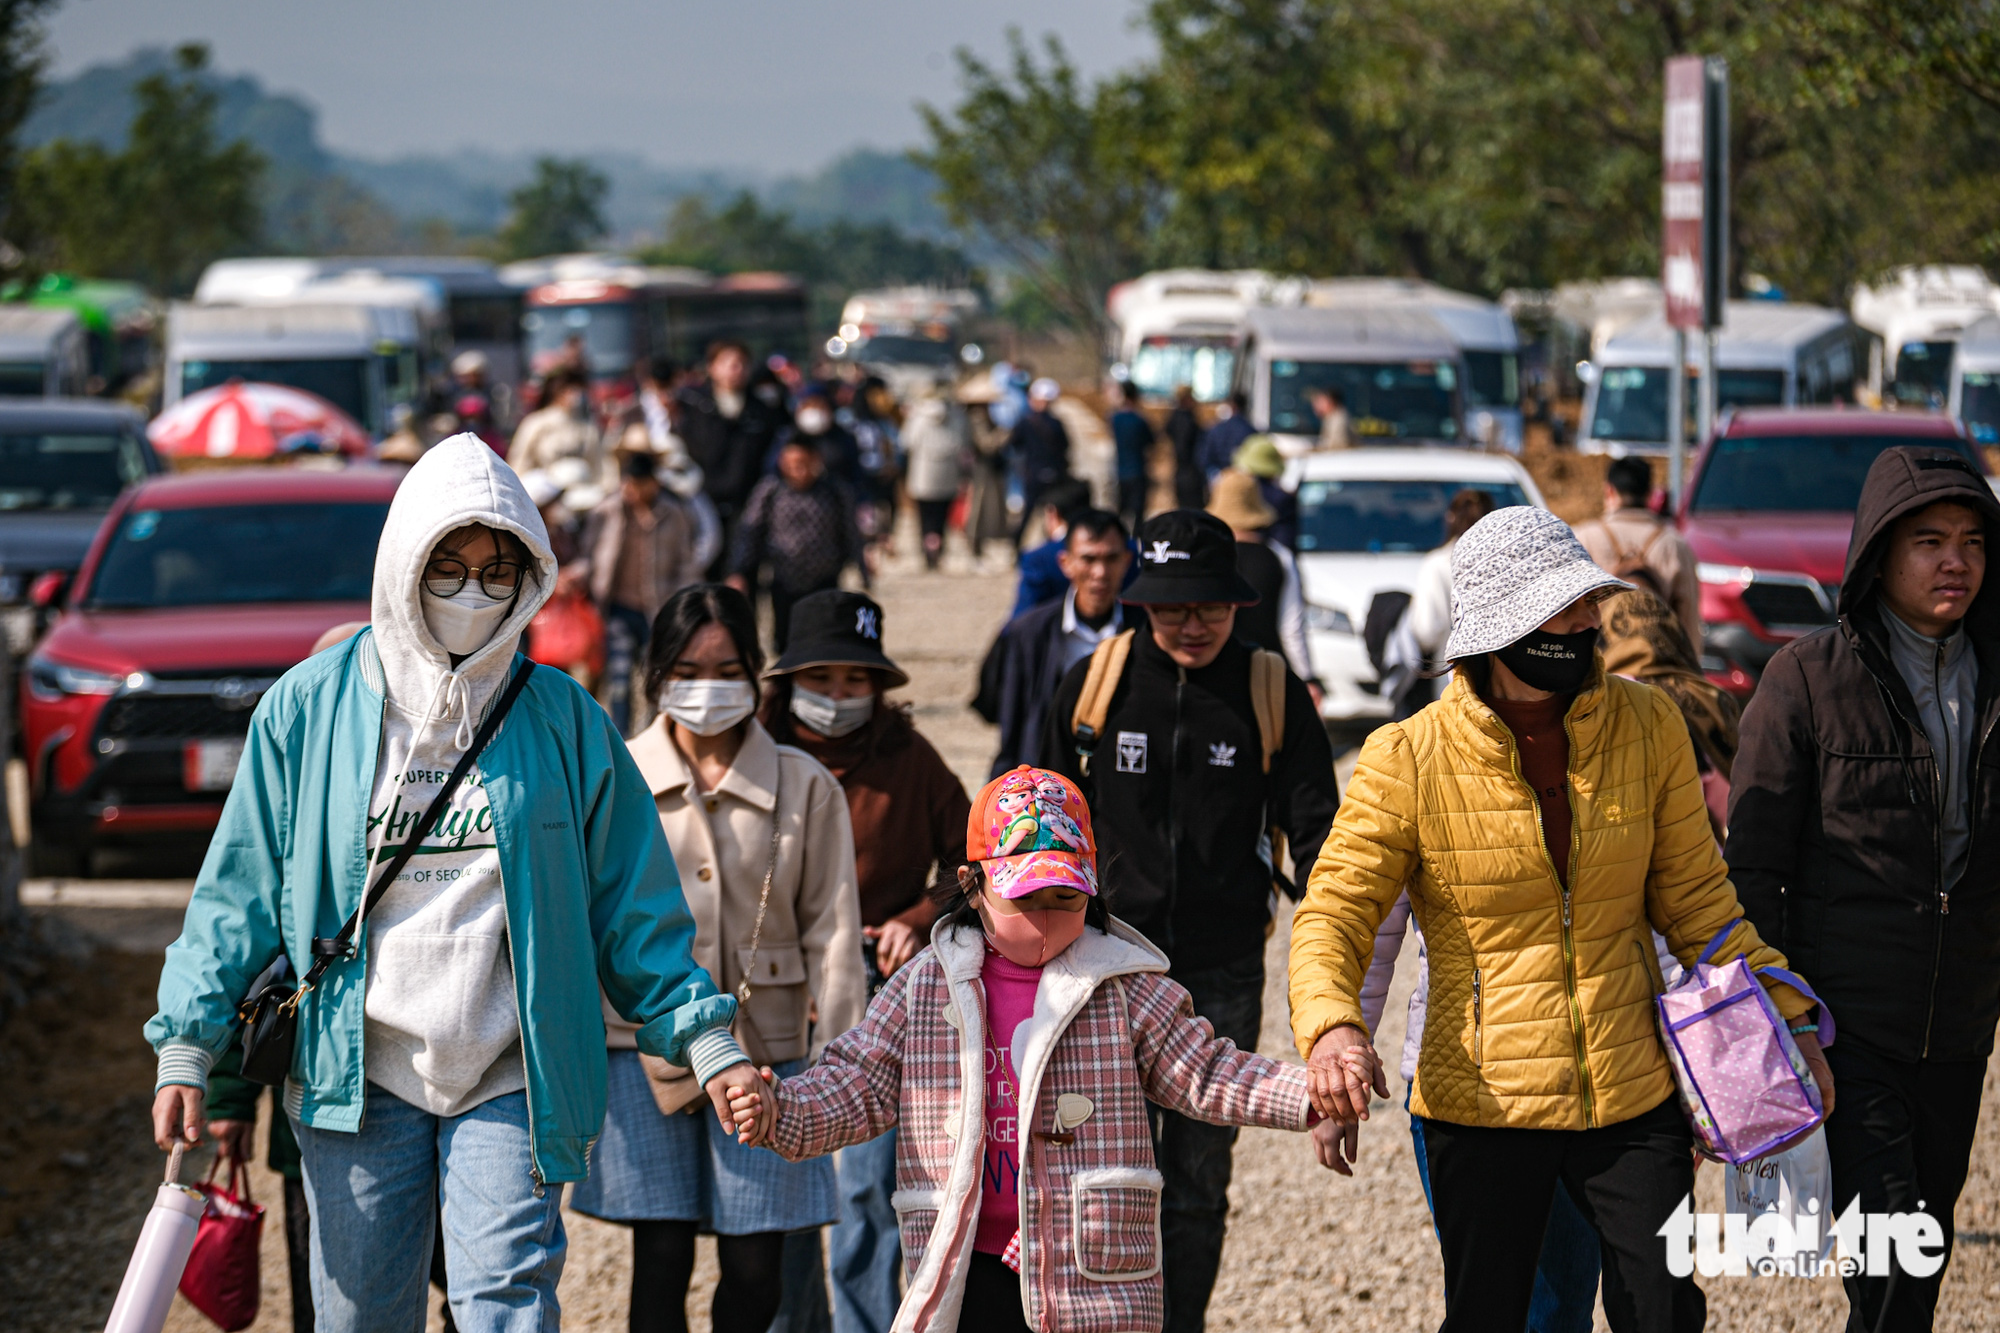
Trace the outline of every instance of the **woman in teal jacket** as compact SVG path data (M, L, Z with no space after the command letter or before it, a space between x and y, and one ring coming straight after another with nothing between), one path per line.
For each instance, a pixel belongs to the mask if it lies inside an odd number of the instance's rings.
M465 1331L552 1327L565 1246L557 1184L583 1179L605 1109L606 1055L598 988L638 1030L639 1049L693 1068L724 1116L728 1089L757 1081L729 1031L735 1005L691 958L694 929L648 788L602 709L565 673L531 666L529 681L454 798L357 933L354 957L336 961L299 1007L299 1038L283 1101L298 1135L312 1220L313 1294L320 1333L421 1326L436 1206L441 1204L454 1317ZM161 1144L199 1137L207 1069L240 1035L235 1009L256 977L282 953L303 973L315 938L333 938L382 865L394 858L519 666L518 637L554 587L556 568L540 516L512 471L475 437L461 435L436 447L409 472L392 505L376 555L371 629L306 660L274 685L254 712L241 765L160 983L160 1010L145 1029L160 1058L154 1127Z

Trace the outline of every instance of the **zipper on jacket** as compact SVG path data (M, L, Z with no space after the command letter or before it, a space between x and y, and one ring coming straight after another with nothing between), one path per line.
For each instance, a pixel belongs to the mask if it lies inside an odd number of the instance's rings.
M1473 1056L1476 1067L1483 1068L1483 1021L1482 976L1481 969L1475 967L1473 973L1473 1008L1474 1030Z
M1564 984L1571 1022L1574 1054L1587 1127L1596 1128L1593 1090L1588 1066L1582 1014L1577 992L1575 950L1572 929L1571 889L1564 881L1547 849L1545 824L1538 795L1522 773L1518 743L1509 731L1508 744L1510 762L1515 778L1529 794L1537 831L1537 844L1559 892L1561 913L1561 936L1564 970ZM1565 774L1566 791L1574 792L1572 765L1576 754L1574 738L1567 713L1563 722L1568 749ZM1570 867L1573 878L1577 870L1580 847L1580 826L1573 807Z
M1181 749L1183 725L1183 698L1187 677L1186 669L1176 664L1177 677L1175 687L1174 725L1170 750L1170 772L1168 798L1170 855L1169 890L1166 917L1166 928L1169 941L1173 940L1173 919L1177 910L1180 863L1180 823Z
M520 1040L524 1065L524 1079L523 1090L527 1113L530 1154L530 1172L536 1198L542 1198L546 1183L540 1167L537 1140L537 1125L532 1087L533 1079L529 1074L529 1059L524 1024L521 1019L519 1000L517 995L516 1010L517 1034ZM503 913L512 964L511 951L513 941L518 938L513 929L503 881L502 903Z

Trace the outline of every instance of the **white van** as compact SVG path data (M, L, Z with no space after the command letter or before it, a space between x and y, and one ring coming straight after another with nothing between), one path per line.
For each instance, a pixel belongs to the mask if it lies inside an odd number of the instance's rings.
M1974 443L1986 446L2000 445L2000 317L1987 316L1967 326L1959 340L1953 365L1948 402L1948 414L1962 422Z
M1857 285L1850 305L1856 322L1882 338L1881 358L1870 367L1870 387L1905 404L1934 410L1944 407L1949 396L1955 347L1962 332L1978 320L2000 314L2000 290L1979 267L1965 265L1911 265L1896 269L1879 285Z
M1729 301L1717 346L1717 408L1852 403L1866 369L1860 349L1863 337L1844 313L1827 307L1768 301ZM1674 335L1661 314L1636 322L1605 342L1600 355L1588 371L1579 442L1581 452L1615 455L1665 453L1668 433L1666 407ZM1697 348L1700 334L1690 334L1687 399L1689 447L1700 446L1693 434L1694 404L1698 399Z
M412 400L418 387L417 352L421 335L413 312L407 308L354 304L204 305L176 301L168 311L163 402L167 407L198 391L236 380L282 384L312 392L335 404L377 437L387 433L391 405Z
M84 395L90 370L86 332L75 310L37 307L9 303L0 305L0 397L59 397Z
M1354 444L1468 444L1464 423L1458 346L1446 329L1428 312L1411 304L1330 309L1310 307L1254 307L1248 310L1236 350L1235 387L1247 394L1251 420L1260 425L1289 457L1315 448L1321 424L1310 399L1314 390L1327 389L1342 395Z
M1233 376L1234 350L1247 309L1270 299L1276 280L1259 270L1222 271L1178 269L1153 272L1113 287L1107 298L1107 312L1116 330L1115 359L1126 367L1128 380L1149 401L1166 401L1183 385L1189 386L1197 402L1220 402L1228 396Z
M1521 337L1509 312L1497 303L1421 280L1390 278L1348 278L1314 280L1307 298L1308 305L1337 308L1409 304L1428 312L1450 335L1460 352L1466 421L1471 440L1518 456L1523 446L1520 371Z

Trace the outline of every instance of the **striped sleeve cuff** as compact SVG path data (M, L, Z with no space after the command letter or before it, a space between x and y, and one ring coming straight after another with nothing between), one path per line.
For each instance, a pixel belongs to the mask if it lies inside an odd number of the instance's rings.
M704 1086L712 1077L735 1064L748 1061L748 1057L726 1024L705 1030L689 1041L686 1050L689 1066L693 1071L698 1083Z
M183 1085L206 1091L209 1070L214 1061L214 1055L205 1049L191 1044L169 1043L158 1051L158 1067L155 1090L171 1085Z

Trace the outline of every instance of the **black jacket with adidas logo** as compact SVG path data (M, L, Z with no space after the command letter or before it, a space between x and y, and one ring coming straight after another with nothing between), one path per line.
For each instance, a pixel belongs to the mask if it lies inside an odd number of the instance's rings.
M1330 744L1304 683L1286 673L1283 740L1267 776L1250 692L1251 647L1233 638L1209 667L1184 671L1143 632L1137 636L1085 776L1071 722L1090 665L1087 658L1067 672L1050 707L1042 752L1045 765L1076 781L1090 802L1100 881L1111 910L1164 948L1178 973L1203 971L1262 954L1269 917L1272 877L1264 834L1271 824L1282 830L1299 863L1309 866L1327 835L1339 802Z

